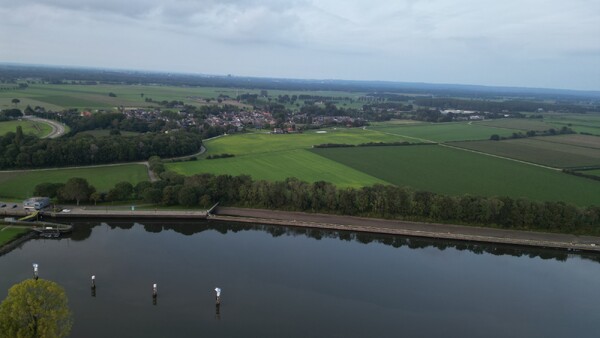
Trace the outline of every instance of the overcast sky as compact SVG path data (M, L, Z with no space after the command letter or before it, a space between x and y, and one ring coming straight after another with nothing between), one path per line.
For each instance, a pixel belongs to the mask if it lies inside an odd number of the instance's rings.
M413 82L450 83L600 90L600 0L126 0L0 0L0 62L82 66L248 76L324 79L378 80Z

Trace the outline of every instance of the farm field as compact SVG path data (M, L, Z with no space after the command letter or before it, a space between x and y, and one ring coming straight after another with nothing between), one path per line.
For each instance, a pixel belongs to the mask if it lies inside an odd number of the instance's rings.
M454 122L452 123L426 123L406 125L391 124L393 125L381 124L366 128L369 130L377 131L385 134L405 137L410 139L414 142L442 142L472 140L485 140L489 139L491 135L496 134L503 136L510 136L512 133L521 131L516 129L498 128L492 127L465 122Z
M10 132L16 132L17 126L21 126L25 135L33 135L39 137L43 137L47 135L52 131L51 126L45 123L25 120L19 121L8 121L0 122L0 137Z
M182 101L186 104L199 106L208 104L214 104L217 97L222 94L234 98L239 94L260 94L260 89L240 89L213 87L188 87L153 85L65 85L33 84L24 90L14 90L0 92L0 109L14 107L11 100L18 97L21 101L17 107L23 110L28 104L32 107L42 106L50 110L61 110L67 108L94 109L106 109L119 106L132 107L144 107L156 104L144 101L148 97L155 101L172 100ZM331 91L306 91L268 90L269 96L302 94L335 97L351 97L355 102L345 101L340 101L340 106L359 108L364 104L355 100L366 93ZM242 105L232 100L222 102L227 104ZM203 100L208 98L214 99L208 103ZM112 92L116 97L107 96Z
M172 163L167 165L168 169L184 175L190 175L204 173L238 175L247 174L253 178L272 181L283 180L289 177L295 177L301 180L310 182L325 181L344 187L357 187L379 183L384 185L386 182L334 161L322 157L303 149L292 149L294 150L265 153L256 153L250 156L244 156L229 158Z
M525 119L507 118L502 119L486 120L483 121L473 122L473 124L498 128L516 129L522 131L530 131L528 130L541 131L551 129L556 127L547 123L540 119Z
M321 180L326 181L342 186L356 187L385 182L335 162L327 160L308 151L313 145L329 143L357 144L371 142L415 141L398 136L383 134L378 132L356 128L349 129L343 128L331 128L318 131L308 131L301 134L283 134L253 133L225 136L206 141L204 145L208 150L202 157L225 153L234 154L235 157L230 158L184 162L168 163L167 168L184 175L190 175L200 173L228 174L233 175L248 174L255 179L278 180L283 180L288 177L295 177L299 179L312 182Z
M584 174L596 176L600 177L600 169L596 169L594 170L593 170L579 171Z
M118 182L127 181L134 185L141 181L149 180L146 167L140 164L125 164L123 165L66 169L31 170L27 171L11 172L0 172L0 197L18 199L23 199L32 196L34 188L38 184L46 182L53 183L63 183L72 177L81 177L86 179L95 187L97 191L106 192Z
M600 149L600 136L596 136L576 134L568 134L564 135L560 135L549 137L536 137L535 139L542 141L554 143L558 143L568 145L598 149Z
M562 201L582 206L600 204L600 182L565 174L558 171L474 153L441 145L423 146L377 147L311 149L312 152L388 182L401 186L408 186L414 189L453 195L471 194L475 195L520 197L540 201Z
M511 158L557 168L573 168L600 165L600 147L596 148L589 146L580 146L576 144L589 144L593 145L598 137L579 135L561 135L559 136L537 137L531 138L513 139L498 141L483 141L457 142L451 143L451 145L499 156Z
M400 141L415 142L415 140L399 136L380 133L376 131L359 129L360 128L344 128L332 129L330 128L319 131L308 131L301 134L270 134L265 132L257 133L240 134L222 137L207 141L204 144L208 151L207 154L214 154L229 153L238 156L245 156L263 153L271 153L285 151L289 151L295 149L307 149L319 144L330 143L358 144L372 142L393 142Z
M582 132L600 136L600 114L593 114L549 114L545 115L544 120L548 123L555 126L557 128L561 128L564 126L568 127L579 133Z

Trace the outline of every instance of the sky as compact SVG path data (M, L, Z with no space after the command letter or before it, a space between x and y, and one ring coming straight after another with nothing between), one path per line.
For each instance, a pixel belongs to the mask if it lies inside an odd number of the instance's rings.
M0 62L144 70L225 75L312 79L371 80L596 90L600 90L600 0L126 0L0 0Z

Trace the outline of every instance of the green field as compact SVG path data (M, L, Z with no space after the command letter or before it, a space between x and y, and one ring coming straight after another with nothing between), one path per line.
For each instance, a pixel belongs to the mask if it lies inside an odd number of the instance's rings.
M370 175L399 186L409 186L415 189L453 195L472 194L476 195L521 197L541 201L549 200L567 202L582 206L600 204L600 182L565 174L557 171L443 146L424 146L312 149L314 153L343 164Z
M357 187L379 183L387 183L381 180L333 161L325 159L307 150L297 149L289 151L274 153L265 153L239 157L176 163L166 165L169 169L184 175L190 175L200 173L205 173L239 175L245 174L253 177L253 179L276 180L284 180L289 177L295 177L301 180L310 182L325 181L344 187Z
M167 164L167 169L186 175L201 173L228 174L234 175L247 174L256 179L282 180L288 177L295 177L299 179L312 182L322 180L342 186L350 186L355 187L384 182L335 162L326 160L307 151L315 144L332 143L357 144L371 142L382 142L411 141L402 137L356 128L350 129L343 128L318 131L311 131L300 134L282 134L256 133L227 136L206 141L207 155L215 155L224 153L235 154L236 157L210 160L202 159L198 161L173 163Z
M34 170L14 172L0 172L0 197L16 199L23 199L32 196L34 188L37 184L48 182L53 183L61 183L65 182L72 177L81 177L87 179L97 190L106 192L118 182L127 181L135 185L139 182L148 180L148 174L145 166L140 164L126 164L120 165L99 167L68 169Z
M454 142L452 145L467 149L478 151L499 156L511 158L557 168L572 168L594 166L600 165L600 137L580 135L561 135L559 136L553 136L504 140L500 141L486 141Z
M583 174L596 176L600 177L600 169L595 169L597 170L593 170L579 171L579 172Z
M515 132L519 132L519 130L513 129L491 127L475 123L463 122L457 122L453 123L436 123L408 124L404 125L400 124L377 124L366 129L376 131L386 134L400 136L411 139L414 142L441 142L471 140L485 140L489 139L491 135L496 134L503 136L509 136Z
M485 121L473 122L473 123L478 125L498 128L517 129L515 130L527 131L531 130L540 131L547 130L556 127L546 123L542 120L538 119L526 119L504 118L505 119L483 120Z
M400 141L416 142L413 140L395 135L386 134L370 130L365 130L358 128L339 128L337 129L326 129L319 131L308 131L301 134L280 134L258 133L241 134L217 138L217 139L206 141L205 144L209 154L216 154L227 153L244 156L252 155L262 153L271 153L285 151L289 151L295 149L308 149L315 145L327 143L350 144L356 144L372 142L391 142Z
M17 97L21 102L16 106L23 110L28 104L32 107L41 106L54 111L70 108L91 109L108 109L120 106L133 107L145 107L157 104L145 102L146 97L156 101L171 100L182 101L186 104L201 106L207 104L204 99L213 99L208 104L215 104L218 95L226 95L233 99L238 95L247 93L252 94L260 94L260 89L245 89L210 87L186 87L154 85L66 85L32 84L26 89L5 91L0 92L0 109L16 107L11 101ZM355 100L366 93L331 91L295 91L269 90L268 94L272 99L278 95L292 95L296 94L315 95L333 97L351 97L354 101L340 101L339 105L343 107L361 108L363 103ZM241 105L235 101L231 100L222 103ZM116 98L108 96L110 92L116 94ZM287 105L288 109L292 107L291 103ZM298 103L302 103L299 99Z
M582 132L600 136L600 114L596 113L584 114L569 114L566 113L562 114L548 114L544 115L544 121L556 127L557 128L568 127L579 133Z
M2 136L9 132L16 132L17 126L21 126L24 134L29 135L33 135L39 137L43 137L47 135L52 131L51 126L45 123L31 121L25 120L21 120L17 121L10 121L0 122L0 136Z
M11 241L15 238L22 234L27 232L31 230L27 229L19 228L14 228L7 226L0 226L0 246L1 246Z

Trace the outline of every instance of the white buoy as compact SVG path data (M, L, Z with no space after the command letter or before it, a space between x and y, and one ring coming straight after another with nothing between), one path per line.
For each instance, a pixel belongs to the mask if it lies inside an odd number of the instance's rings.
M221 299L220 301L221 289L217 287L216 289L215 287L216 297L216 304L219 305L220 305Z

